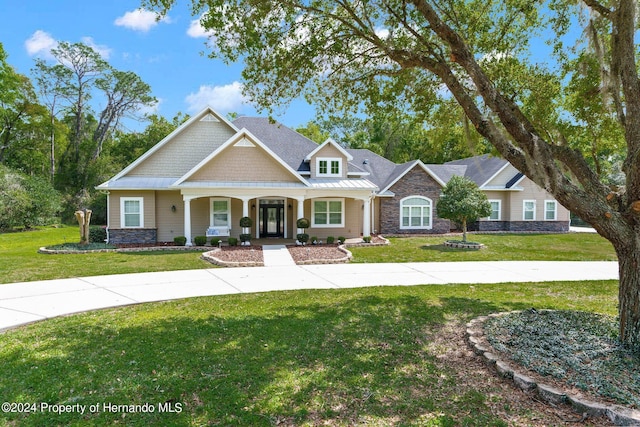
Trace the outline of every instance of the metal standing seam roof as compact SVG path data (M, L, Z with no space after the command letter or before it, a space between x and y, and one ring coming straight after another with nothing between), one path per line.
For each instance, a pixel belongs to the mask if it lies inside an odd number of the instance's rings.
M117 179L112 179L98 186L97 188L106 190L115 189L145 189L154 190L167 189L181 177L158 177L136 176L125 176Z

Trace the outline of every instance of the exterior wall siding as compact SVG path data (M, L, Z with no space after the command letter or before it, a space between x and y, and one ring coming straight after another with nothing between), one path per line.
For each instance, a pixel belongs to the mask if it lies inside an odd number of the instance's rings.
M184 235L184 204L183 199L179 191L156 191L156 210L157 238L159 242L173 242L175 237ZM175 213L172 209L173 205L176 208Z
M329 228L319 227L311 227L305 230L310 237L314 236L326 241L326 237L331 236L337 238L341 236L348 238L358 237L362 235L363 208L363 201L355 199L344 198L344 227L333 227ZM312 209L311 204L314 199L307 199L304 203L304 211L305 217L312 221ZM291 236L295 239L295 233Z
M230 146L216 156L206 165L200 170L190 177L187 181L231 181L254 182L298 182L299 180L283 166L261 148L257 146L253 147L234 146Z
M108 223L110 229L120 229L121 227L120 199L124 197L143 197L144 215L144 228L156 228L156 224L155 191L110 191L109 196L108 194L109 200L110 211L108 215Z
M389 189L396 195L392 198L380 198L380 234L440 234L450 232L450 220L438 218L436 206L439 199L442 187L429 174L419 167L414 167ZM432 203L432 229L412 229L408 230L400 228L400 202L403 198L415 195L422 196L431 199Z

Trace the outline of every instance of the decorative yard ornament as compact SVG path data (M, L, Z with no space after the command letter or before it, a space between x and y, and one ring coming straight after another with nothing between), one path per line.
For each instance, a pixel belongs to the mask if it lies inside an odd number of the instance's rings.
M79 224L81 240L80 238L80 244L83 245L89 244L89 228L92 211L87 209L82 209L84 210L79 210L75 212L75 216Z

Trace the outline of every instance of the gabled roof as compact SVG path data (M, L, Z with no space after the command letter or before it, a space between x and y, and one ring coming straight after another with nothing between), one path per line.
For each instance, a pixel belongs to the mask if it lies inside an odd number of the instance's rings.
M394 170L392 174L388 177L387 181L382 188L381 193L389 191L392 186L409 172L416 167L419 167L429 175L442 186L446 186L446 181L443 180L442 177L435 173L433 169L437 169L449 180L455 171L450 168L437 168L440 166L447 166L445 165L425 165L421 160L415 160L397 166Z
M232 145L237 144L246 144L246 140L260 147L271 157L305 185L310 185L298 172L285 162L278 156L267 146L251 133L247 129L243 128L224 143L173 184L174 188L182 184L219 154Z
M240 117L233 121L234 125L240 128L245 128L254 135L275 154L293 169L299 172L309 171L309 164L303 160L308 153L316 149L318 144L289 128L277 122L274 122L268 118L252 117Z
M312 157L316 154L326 146L331 145L347 158L347 162L353 160L351 154L349 153L334 140L331 138L329 138L312 151L305 156L305 161L310 161Z
M222 122L229 126L233 131L238 131L238 128L222 116L209 107L206 107L199 113L195 115L181 125L146 152L108 181L107 181L96 188L107 188L110 181L116 181L127 174L161 148L186 129L193 123L200 120L209 121L215 121Z
M507 161L501 158L492 156L488 154L448 162L444 165L459 165L466 166L465 176L473 181L481 188L487 184L494 177L510 164Z

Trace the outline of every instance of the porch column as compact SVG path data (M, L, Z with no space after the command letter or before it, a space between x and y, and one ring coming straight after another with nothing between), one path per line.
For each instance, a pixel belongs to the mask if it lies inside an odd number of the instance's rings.
M303 218L304 218L304 197L299 197L301 198L296 198L297 202L297 216L295 219L296 223L298 219ZM302 233L302 229L298 228L297 229L297 234L298 234Z
M364 200L363 211L363 236L371 236L371 200L372 199L368 198Z
M191 220L190 203L192 199L191 197L183 196L184 204L184 235L186 238L186 246L192 246L191 229Z

